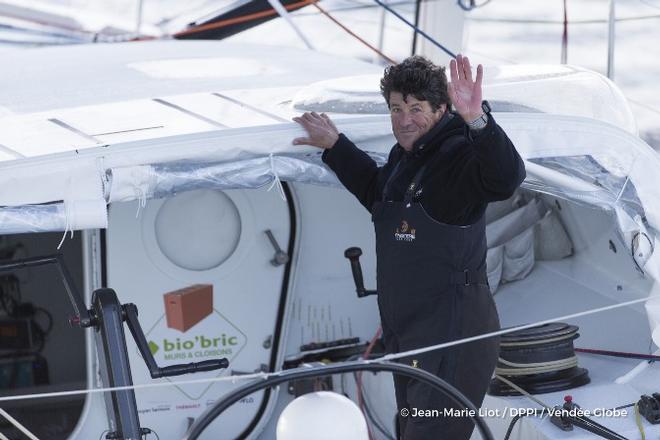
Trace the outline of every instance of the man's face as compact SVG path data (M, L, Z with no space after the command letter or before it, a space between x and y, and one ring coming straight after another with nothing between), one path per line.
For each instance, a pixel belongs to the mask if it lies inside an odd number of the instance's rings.
M425 100L421 101L410 95L407 96L405 101L402 93L392 91L390 95L389 103L393 133L399 144L407 151L411 151L414 142L430 130L442 117L446 109L446 105L441 105L439 109L434 112L429 102Z

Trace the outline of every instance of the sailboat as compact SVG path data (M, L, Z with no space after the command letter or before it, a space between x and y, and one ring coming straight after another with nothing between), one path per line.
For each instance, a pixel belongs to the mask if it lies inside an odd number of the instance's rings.
M365 62L306 50L217 41L177 41L172 40L43 48L12 53L12 68L2 71L3 96L0 100L0 228L3 256L11 261L55 253L58 247L87 308L100 288L112 288L122 304L135 304L149 352L160 367L227 358L227 368L153 380L140 347L128 336L126 348L140 425L163 439L182 439L203 413L234 389L287 368L318 368L320 361L337 363L360 358L378 333L379 321L375 296L359 297L345 250L358 246L366 288L375 288L375 250L370 215L342 188L315 148L291 145L303 132L290 118L304 111L327 112L345 134L382 165L395 141L377 84L383 68ZM596 72L565 66L486 67L484 96L489 99L495 117L525 159L528 178L512 199L492 205L488 209L489 281L504 328L562 321L579 328L578 348L599 350L601 354L577 352L577 363L588 372L590 382L535 395L550 406L563 404L566 393L584 409L592 409L593 420L626 438L637 438L639 429L634 410L615 417L603 410L624 406L657 393L660 373L646 357L660 344L657 233L660 217L657 154L637 136L635 122L624 97L614 84ZM11 323L30 320L40 328L2 368L25 364L26 378L14 379L0 403L39 438L97 439L117 430L106 356L97 332L66 324L72 307L58 274L43 266L15 272L23 296L14 295L17 303L32 302L52 316L12 317ZM353 375L335 375L260 391L235 403L205 429L200 438L275 438L279 414L297 397L319 389L343 393L369 407L373 438L394 438L395 409L390 374L363 375L358 392ZM504 438L515 416L512 409L540 408L529 396L491 395L483 404L493 412L483 416L495 438ZM548 418L530 414L512 428L511 439L594 438L595 434L578 427L569 435ZM659 433L660 428L643 419L640 423L648 436ZM3 278L3 295L11 295L10 281Z

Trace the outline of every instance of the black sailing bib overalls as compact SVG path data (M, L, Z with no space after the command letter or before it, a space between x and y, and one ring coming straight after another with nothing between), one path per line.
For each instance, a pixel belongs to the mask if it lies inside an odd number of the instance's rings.
M498 330L499 320L487 283L485 258L486 254L485 220L483 216L474 224L466 226L449 225L437 221L429 216L419 202L413 200L413 195L419 187L426 167L422 166L408 188L403 201L385 201L386 183L382 201L373 204L372 214L376 235L378 301L385 345L388 352L393 353L414 349ZM408 378L395 376L394 380L398 410L407 407L411 415L407 417L399 417L400 438L407 440L428 440L439 439L456 440L469 439L473 426L467 417L443 417L443 408L455 408L447 397L425 385ZM424 369L442 378L458 388L477 406L481 405L498 356L499 338L490 338L446 349L433 351L400 360L405 363ZM441 416L419 417L420 411L438 410Z

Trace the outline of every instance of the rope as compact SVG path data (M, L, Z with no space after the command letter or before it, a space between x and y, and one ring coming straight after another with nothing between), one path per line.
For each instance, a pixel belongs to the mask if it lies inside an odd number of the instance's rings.
M383 9L377 4L366 4L356 3L356 5L352 6L334 7L328 11L332 12L340 12L358 10L378 8L379 9ZM402 6L411 5L415 4L418 0L401 0L399 1L388 1L388 6ZM308 16L317 15L317 12L301 12L296 14L297 17L301 17ZM433 3L442 0L424 0L424 3ZM383 12L387 12L384 9Z
M363 395L362 384L362 372L355 372L355 376L358 394L358 400L359 408L366 417L364 406L365 408L365 404ZM375 334L369 344L363 356L363 359L368 359L372 351L382 332L382 327L379 326ZM369 425L367 426L368 430L369 438L373 440L373 434Z
M312 3L319 11L344 30L352 36L358 40L391 64L397 64L397 62L392 59L357 35L336 19L332 16L325 10L319 6L317 1L315 0Z
M559 24L563 24L563 20L553 20L531 19L500 18L485 18L469 17L465 19L467 20L485 22L493 22L515 24L550 24L554 25ZM637 16L621 18L616 18L616 22L634 21L660 18L660 14L655 14L653 15ZM610 20L600 19L592 19L588 20L572 20L570 25L583 24L597 24L608 23Z
M273 153L269 153L270 169L271 173L273 176L273 181L268 189L269 193L275 185L277 186L281 199L286 202L287 200L285 192L280 178L276 170Z
M462 344L502 335L534 327L559 321L563 321L593 314L611 310L647 301L651 298L646 298L638 299L603 307L593 309L577 313L549 319L533 323L510 328L498 331L439 344L399 353L389 354L378 359L382 361L391 360L421 354L427 352L450 347Z
M504 440L509 440L514 427L518 420L527 415L528 414L524 413L522 414L518 414L514 417L509 425L509 426L505 435ZM542 416L547 413L549 413L550 412L546 409L542 409L544 410L534 410L534 416Z
M62 202L64 210L65 216L65 227L63 235L57 247L57 250L60 250L66 238L68 232L70 231L71 235L71 239L73 239L73 234L74 234L72 222L72 218L74 214L72 210L73 199L72 195L73 193L71 176L67 180L67 195Z
M577 356L573 355L563 359L551 361L532 363L516 363L505 359L499 356L497 363L514 368L505 368L497 366L494 374L511 377L544 373L558 371L572 368L578 366L578 360ZM540 345L574 339L575 331L558 337L537 339L526 341L501 342L499 346L507 348L518 347L522 348L531 345Z
M572 357L565 359L544 362L532 363L518 363L509 361L502 358L497 359L499 362L505 365L515 367L542 367L548 365L560 365L566 362L571 361L574 359L577 360L577 356L572 356Z
M7 420L29 438L32 440L40 440L20 423L4 410L5 409L0 408L0 414L5 417L6 421Z
M535 374L558 371L576 367L578 363L577 355L572 357L560 360L536 363L523 364L510 362L499 357L498 362L515 368L504 368L496 367L495 374L509 376L519 376Z
M147 200L147 196L145 191L144 191L140 188L136 188L135 193L136 191L137 208L135 216L137 220L142 209L146 207Z
M387 5L379 0L373 0L378 4L394 15L406 24L412 28L415 32L420 34L426 38L430 42L453 58L456 58L456 54L455 54L445 47L439 43L430 36L410 22L405 18Z
M262 18L271 17L277 15L276 10L267 10L242 16L197 26L190 29L173 34L172 37L177 38L205 31L217 29L232 25L256 20ZM324 9L318 5L318 0L303 0L299 2L284 6L284 9L288 11L301 8L308 5L313 5L324 15L356 39L383 58L392 64L398 64L393 59L387 56L379 50L360 37L344 25L331 15Z
M480 8L486 5L492 1L493 0L485 0L480 4L476 4L474 0L471 0L469 5L465 5L462 0L457 0L457 3L459 7L463 10L467 12L470 12L475 9Z
M201 384L230 381L234 383L241 380L256 379L265 379L271 376L279 375L279 372L269 374L263 373L258 373L201 379L194 379L183 381L165 381L143 384L122 386L118 387L92 388L79 390L75 390L45 393L38 393L12 396L0 397L0 402L44 398L72 396L90 394L142 389L197 384Z
M660 360L660 356L656 355L649 354L645 354L626 352L622 352L603 350L593 349L575 348L574 350L577 352L592 354L608 356L627 358L636 359L642 359L651 361Z
M566 339L570 339L574 337L574 334L568 334L562 336L540 340L536 340L513 342L501 342L499 346L506 347L511 347L531 345L536 345L540 343L547 343L561 341Z
M546 403L536 398L512 382L500 376L495 375L495 377L517 391L522 395L526 396L544 408L541 412L540 416L547 412L549 413L553 408L549 407ZM511 434L515 425L519 419L525 416L525 414L519 414L514 417L509 426L505 435L504 440L509 440ZM535 409L535 415L539 415L537 411L539 411Z
M25 21L36 24L46 26L52 28L60 29L71 32L87 35L94 35L98 33L86 30L78 28L72 26L68 26L64 24L51 22L33 17L26 17L20 14L13 14L7 11L3 11L2 16L20 20Z
M277 12L271 9L272 10L268 10L228 19L223 20L216 22L196 26L192 28L173 34L172 37L177 38L209 30L219 29L228 26L235 24L243 23L267 17L276 16ZM284 6L284 8L288 11L306 6L315 2L315 0L303 0L301 1Z
M563 30L562 39L561 60L561 64L567 64L567 60L568 38L568 29L567 6L567 0L563 0Z
M223 382L231 381L234 383L239 380L256 379L264 379L282 374L284 370L270 373L263 372L237 376L230 376L200 379L194 379L183 381L163 381L159 382L118 387L96 388L46 393L42 393L0 397L0 402L30 399L79 395L127 390L131 390L193 384ZM467 338L398 353L394 353L370 360L362 360L367 364L383 362L437 350L518 331L557 321L563 321L632 305L650 300L648 297L603 307L541 321L529 324Z
M65 240L70 228L70 217L71 215L69 209L69 205L66 200L63 203L65 215L65 227L63 235L57 247L57 250L60 250ZM72 237L73 239L73 231L71 231L72 235L71 239Z
M416 0L415 3L414 26L419 27L420 12L421 6L421 1L423 0ZM413 56L416 54L417 42L418 33L416 31L413 35L413 39L412 43L411 54ZM460 0L459 3L460 5Z
M274 10L277 11L278 15L286 21L302 41L303 41L309 50L316 50L313 46L303 33L295 24L288 13L279 0L268 0L269 3Z
M646 438L644 428L642 424L641 417L639 410L639 406L637 402L634 404L635 420L636 424L641 434L641 440L645 440Z
M544 402L529 393L522 388L518 386L514 383L500 376L495 375L496 378L512 388L517 391L522 395L527 397L541 406L548 410L552 410L553 408Z

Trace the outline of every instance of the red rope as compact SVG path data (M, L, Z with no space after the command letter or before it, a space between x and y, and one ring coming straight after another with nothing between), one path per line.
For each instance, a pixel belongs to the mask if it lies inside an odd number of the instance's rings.
M277 15L276 11L272 9L268 10L223 20L217 22L196 26L192 28L173 34L174 38L210 30L217 29L235 24L247 22L266 17ZM286 10L296 9L314 3L315 0L304 0L284 6Z
M319 3L315 0L312 3L317 9L332 21L339 26L348 33L383 58L393 65L398 63L390 58L379 50L367 42L349 29L332 16L326 11L317 4Z
M358 394L358 401L359 407L365 418L366 421L367 419L364 408L364 402L362 390L362 372L356 372L356 382ZM368 359L375 344L380 337L382 332L382 327L379 327L363 355L363 359ZM373 440L373 435L370 427L368 423L367 424L369 438Z
M213 30L232 25L252 21L258 19L278 15L274 9L268 10L207 24L198 26L176 33L171 36L175 38L189 35L209 30ZM397 64L397 62L360 37L349 29L317 4L318 0L304 0L285 6L285 9L290 10L297 9L312 4L324 15L352 36L391 64Z

